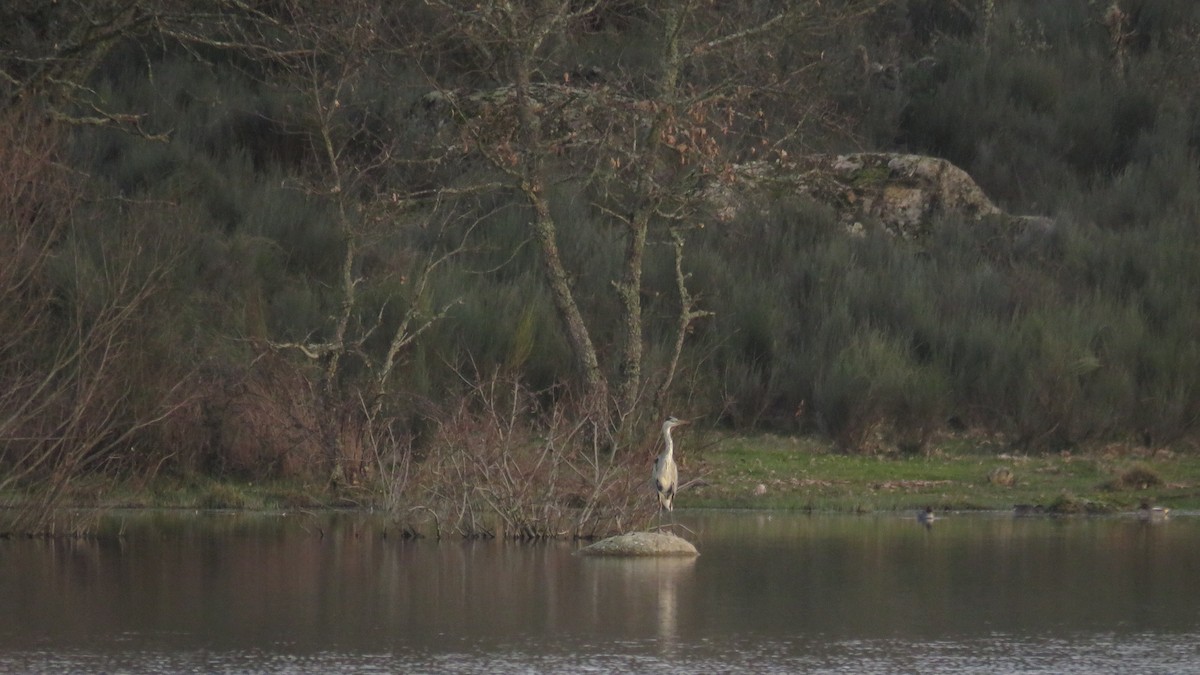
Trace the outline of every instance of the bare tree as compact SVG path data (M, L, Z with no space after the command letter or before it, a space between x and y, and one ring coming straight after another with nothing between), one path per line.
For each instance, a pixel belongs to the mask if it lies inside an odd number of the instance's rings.
M0 219L7 224L0 232L5 259L0 266L0 344L0 491L16 490L22 496L13 526L22 531L43 531L53 519L54 508L77 479L123 459L137 433L165 418L180 403L172 391L155 392L157 401L146 408L135 403L137 389L146 383L136 381L140 334L151 301L163 291L171 260L146 250L140 233L93 243L81 230L86 217L74 213L81 202L76 180L57 160L59 149L55 127L18 108L0 122Z
M475 67L468 78L443 82L432 69L429 76L462 124L450 142L487 159L530 206L530 231L540 250L543 274L597 421L615 440L645 400L643 278L647 247L659 241L681 255L687 230L702 225L700 197L704 184L719 180L739 154L760 152L765 155L796 139L804 107L769 134L761 101L797 93L811 64L788 42L878 6L881 2L849 1L829 10L818 3L781 3L777 6L714 8L712 2L690 1L619 3L548 0L533 3L427 1L450 36L443 40L469 46ZM553 216L551 187L565 175L590 185L596 207L623 228L624 246L619 275L611 281L621 306L621 344L613 363L603 363L595 346L594 330L583 313L559 246L563 226ZM564 54L579 46L572 41L616 17L636 26L651 47L643 62L611 70L569 65ZM681 268L677 277L679 296L676 349L657 395L648 401L655 417L661 414L685 338L693 323L704 316Z
M258 13L227 14L209 31L172 31L172 35L190 45L237 50L269 63L270 80L263 82L293 100L298 124L307 131L309 162L288 182L290 187L328 205L340 243L335 305L326 325L312 326L309 332L323 337L298 341L268 340L268 348L299 353L319 366L319 424L331 476L355 481L362 472L382 468L397 449L390 446L396 437L386 406L406 351L446 313L455 300L431 307L429 296L433 273L464 248L462 237L425 254L408 255L400 264L367 271L366 258L412 231L440 231L449 239L447 224L464 216L440 193L418 201L393 179L396 165L412 161L390 121L371 117L368 102L359 94L378 73L372 59L385 52L382 4L365 1L335 6L324 3L288 2L280 6L286 20ZM402 290L377 310L370 311L363 292L384 281ZM391 331L382 351L370 345L382 331ZM349 362L355 363L354 376L345 374Z

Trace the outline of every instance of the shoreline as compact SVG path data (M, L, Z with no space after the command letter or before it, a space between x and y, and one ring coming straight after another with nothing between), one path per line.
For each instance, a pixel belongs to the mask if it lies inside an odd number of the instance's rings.
M680 511L725 509L823 514L903 514L929 508L939 514L1012 514L1015 507L1023 511L1015 517L1136 514L1142 504L1169 508L1174 516L1200 513L1200 455L1188 451L1152 450L1114 445L1062 453L1026 454L997 451L994 446L962 439L933 444L923 454L840 454L818 438L766 435L740 436L702 432L682 439L679 456L682 487L677 500ZM154 479L120 480L100 476L77 482L54 509L61 513L141 510L270 513L346 511L390 515L398 527L414 536L427 534L425 511L416 495L389 502L382 485L333 486L315 481L215 479L203 476L161 476ZM14 494L0 495L0 513L14 514L37 497ZM646 508L652 498L647 470L646 503L633 508ZM508 531L504 526L484 528L497 537Z

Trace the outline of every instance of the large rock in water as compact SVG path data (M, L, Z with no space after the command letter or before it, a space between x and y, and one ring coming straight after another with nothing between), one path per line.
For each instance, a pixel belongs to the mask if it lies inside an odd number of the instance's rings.
M673 534L648 532L633 532L611 537L592 544L578 551L580 555L645 557L652 556L695 556L699 555L695 546L686 540Z

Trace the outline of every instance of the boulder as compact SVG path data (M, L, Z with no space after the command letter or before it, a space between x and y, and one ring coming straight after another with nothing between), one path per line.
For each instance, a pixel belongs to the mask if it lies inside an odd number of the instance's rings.
M906 238L917 238L926 232L931 221L940 217L959 218L966 221L977 221L988 216L998 216L1020 221L1020 216L1007 216L988 197L967 173L947 160L930 156L895 153L864 153L843 154L813 154L778 162L759 161L736 165L717 182L708 187L706 194L719 219L728 220L752 205L768 203L771 199L789 195L803 195L833 207L851 232L861 231L860 220L875 220L892 234Z
M695 546L686 540L673 534L652 532L632 532L611 537L592 544L579 550L579 555L640 557L659 556L695 556L699 555Z

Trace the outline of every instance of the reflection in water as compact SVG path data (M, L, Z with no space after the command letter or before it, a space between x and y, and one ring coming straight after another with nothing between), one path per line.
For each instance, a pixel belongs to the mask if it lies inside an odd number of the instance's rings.
M928 531L910 514L879 518L777 514L682 513L701 557L629 560L575 556L571 542L540 543L404 541L384 534L387 523L360 516L291 517L238 515L126 517L125 536L79 541L0 540L0 672L379 672L575 672L588 669L610 672L1031 672L1200 672L1200 518L1183 514L1155 524L1129 518L1062 519L961 516L942 518Z
M589 582L591 606L598 607L616 599L628 605L622 614L631 615L648 614L654 618L655 636L664 656L673 658L678 656L679 629L678 624L680 585L689 585L696 561L694 557L642 558L620 558L601 556L582 558L580 562L591 576Z

